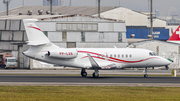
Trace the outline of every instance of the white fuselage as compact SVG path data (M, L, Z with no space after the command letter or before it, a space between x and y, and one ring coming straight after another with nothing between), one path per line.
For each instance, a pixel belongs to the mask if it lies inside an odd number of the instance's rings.
M57 56L59 55L60 57L62 54L61 50L62 51L63 49L63 52L66 51L66 48L61 48L57 47L56 48L54 44L51 44L44 47L45 46L39 46L39 48L35 47L32 46L28 51L24 52L25 55L30 57L34 59L49 63L67 67L85 68L90 69L92 67L88 57L87 54L90 54L92 58L96 61L101 68L102 69L113 69L107 65L114 64L116 65L116 68L122 68L137 67L135 68L144 67L152 67L165 66L171 63L167 60L154 54L155 55L150 55L150 53L154 53L154 52L147 50L143 49L127 48L72 48L68 49L68 53L63 53L63 55L72 55L70 54L69 54L72 49L72 51L76 50L77 52L77 57L73 58L61 58L51 57L47 55L48 53L48 51L55 51L58 53Z

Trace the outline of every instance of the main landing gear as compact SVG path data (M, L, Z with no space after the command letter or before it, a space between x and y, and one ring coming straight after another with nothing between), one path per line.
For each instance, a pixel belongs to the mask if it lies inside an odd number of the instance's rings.
M146 66L145 71L144 77L147 78L148 77L147 72L147 68Z
M95 78L97 78L99 77L99 73L98 69L95 69L95 73L94 71L93 76Z
M81 76L84 77L88 76L87 75L87 73L85 69L85 68L82 68L81 72Z
M95 72L91 75L95 78L98 78L99 77L99 73L98 69L95 69ZM82 68L81 73L82 78L83 77L87 77L87 73L85 69L86 68Z

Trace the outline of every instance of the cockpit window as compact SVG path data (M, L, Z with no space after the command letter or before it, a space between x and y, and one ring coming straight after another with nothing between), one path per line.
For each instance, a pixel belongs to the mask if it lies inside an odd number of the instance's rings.
M152 56L154 55L150 52L149 55Z
M154 52L150 52L149 55L152 56L159 56Z
M159 56L154 52L153 51L154 55L155 56Z

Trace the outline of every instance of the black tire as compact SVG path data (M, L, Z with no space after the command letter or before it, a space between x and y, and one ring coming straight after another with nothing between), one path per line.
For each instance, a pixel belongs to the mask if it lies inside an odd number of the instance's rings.
M149 76L146 74L143 76L146 78Z
M96 77L95 73L93 73L93 77L96 78L100 77L99 76L99 73Z
M169 67L167 66L165 66L166 70L169 70Z
M87 72L82 72L81 75L83 77L87 77Z

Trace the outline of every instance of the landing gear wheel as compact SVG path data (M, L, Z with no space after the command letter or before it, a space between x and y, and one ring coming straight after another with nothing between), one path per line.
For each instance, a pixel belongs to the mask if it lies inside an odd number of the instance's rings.
M169 70L169 67L167 66L165 66L166 70Z
M87 76L87 72L82 72L81 75L82 77L86 77Z
M82 68L81 72L81 76L84 77L88 76L87 75L87 73L85 69L85 68Z
M143 76L146 78L149 76L146 74Z
M93 73L93 77L96 78L100 77L99 76L99 74L95 75L95 73Z
M144 77L147 78L148 77L147 72L147 68L146 66L145 71Z

